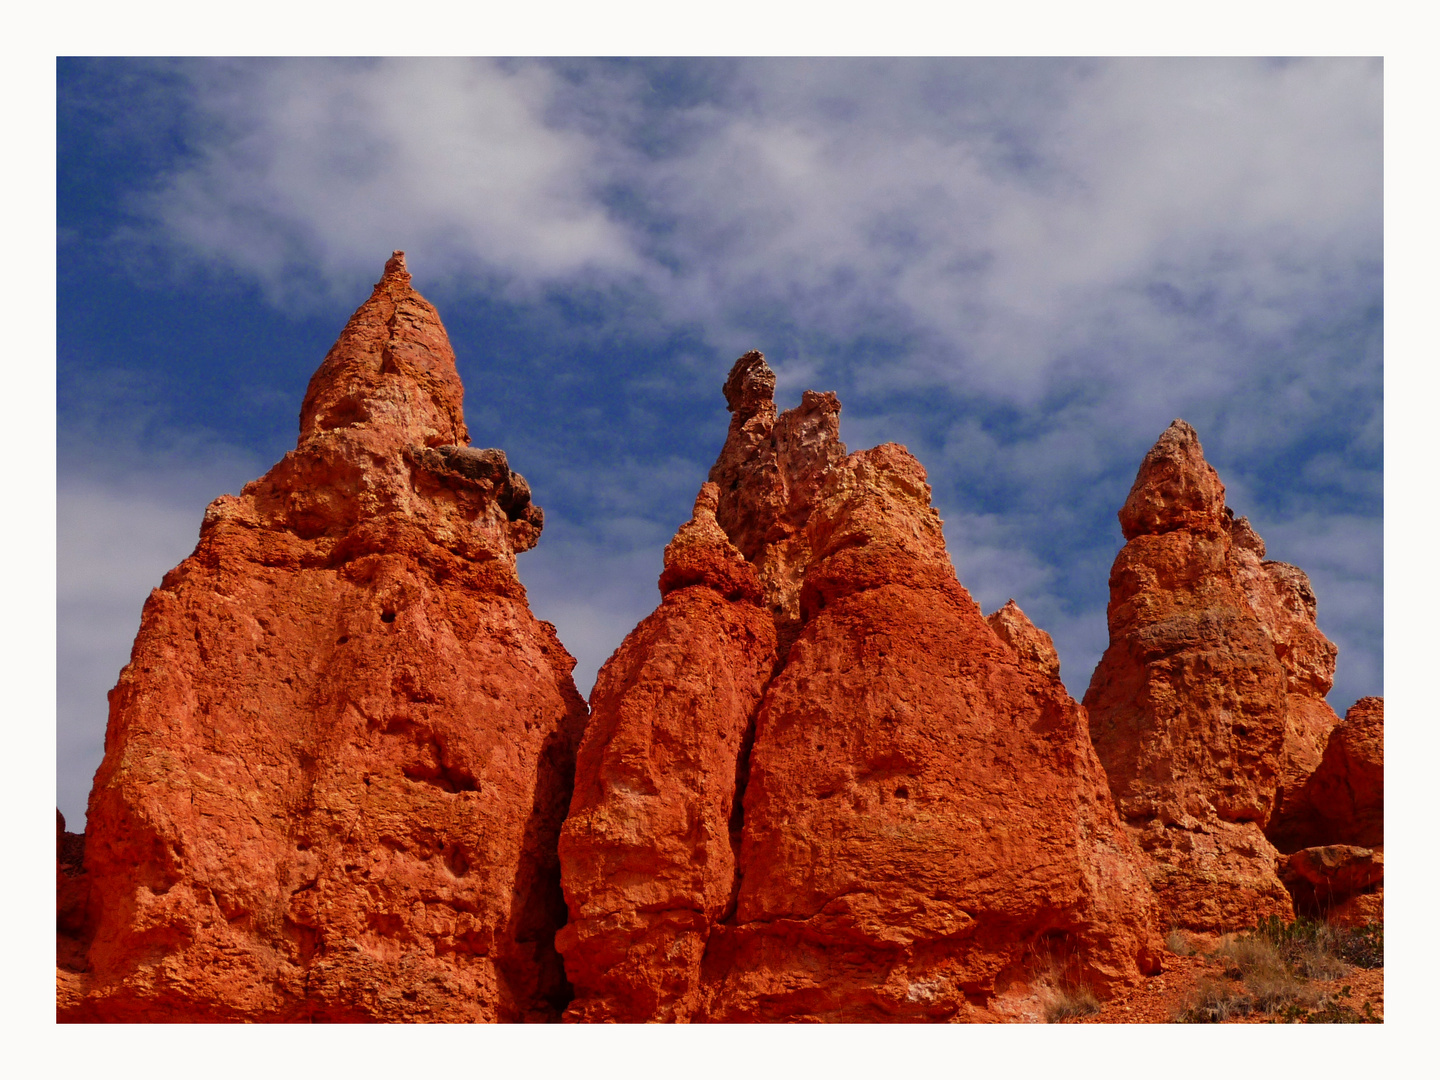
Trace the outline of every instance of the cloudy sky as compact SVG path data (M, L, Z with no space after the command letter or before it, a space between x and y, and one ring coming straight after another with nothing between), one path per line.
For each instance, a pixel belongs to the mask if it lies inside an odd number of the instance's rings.
M1146 450L1175 416L1194 424L1238 514L1248 515L1275 558L1302 566L1316 587L1321 628L1341 647L1332 705L1342 713L1358 696L1382 692L1382 65L1376 60L978 60L403 61L59 61L57 102L58 804L77 828L102 747L107 693L126 660L146 593L192 549L205 503L259 475L294 445L299 404L309 377L395 247L405 249L416 286L439 308L457 353L473 442L503 448L547 512L541 545L518 561L535 612L557 624L584 693L602 662L654 603L662 552L720 447L728 420L719 386L736 356L759 347L778 372L782 408L808 388L837 390L849 447L901 441L926 465L959 577L988 613L1012 596L1056 640L1068 689L1079 698L1104 647L1108 568L1122 542L1115 516Z

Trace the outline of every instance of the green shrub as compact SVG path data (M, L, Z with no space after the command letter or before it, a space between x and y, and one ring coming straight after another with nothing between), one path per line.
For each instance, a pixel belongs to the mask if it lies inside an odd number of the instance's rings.
M1383 968L1384 950L1383 924L1372 924L1359 928L1340 931L1336 951L1337 955L1346 962L1358 967L1369 969Z

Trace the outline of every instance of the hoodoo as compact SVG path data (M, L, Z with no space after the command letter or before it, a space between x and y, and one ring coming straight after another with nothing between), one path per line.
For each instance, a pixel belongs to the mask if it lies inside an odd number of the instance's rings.
M761 604L757 575L716 524L717 486L707 482L696 501L694 513L666 550L659 608L633 631L601 670L592 697L592 720L578 755L576 792L559 843L571 920L557 940L577 995L569 1019L621 1021L688 1020L703 1015L702 967L711 931L734 907L744 761L761 695L775 665L775 629Z
M1236 519L1192 429L1177 419L1147 454L1119 517L1126 541L1110 573L1109 643L1081 707L1065 690L1053 641L1012 601L985 617L952 567L924 468L902 445L847 452L835 394L806 391L796 409L776 410L774 374L758 351L737 359L723 387L731 425L708 479L664 554L659 603L600 669L587 711L554 628L531 614L515 557L537 543L544 517L502 450L471 447L449 338L396 253L308 385L297 446L265 475L206 509L196 550L153 590L117 686L83 836L57 818L57 1017L63 1021L1030 1021L1080 989L1104 1000L1160 971L1164 927L1226 932L1299 911L1359 923L1383 916L1383 702L1362 698L1340 724L1327 703L1337 652L1316 626L1316 600L1303 571L1271 560L1246 518Z
M1127 542L1110 572L1109 645L1084 696L1094 741L1126 824L1147 857L1147 870L1169 921L1181 927L1210 931L1234 930L1269 915L1291 916L1292 902L1278 875L1278 854L1265 831L1302 789L1337 718L1324 699L1333 678L1336 650L1315 625L1315 599L1304 572L1287 564L1264 560L1265 546L1244 517L1237 519L1226 505L1224 487L1190 425L1176 419L1147 454L1119 518Z
M798 409L776 414L773 373L758 352L738 360L724 389L732 414L729 436L689 522L667 552L661 607L632 633L600 675L561 848L562 873L573 922L560 939L577 996L566 1017L737 1021L981 1019L1028 1015L1042 980L1069 979L1105 992L1158 968L1155 902L1116 814L1081 711L1037 652L1042 637L1015 607L994 631L954 575L922 467L897 444L849 454L838 438L839 401L831 394L806 393ZM771 636L756 620L758 599L767 608L778 649L768 671Z
M573 662L549 625L534 619L515 573L515 554L536 544L543 517L502 451L470 447L453 353L437 312L413 288L398 251L311 381L302 410L298 445L264 476L207 508L195 552L165 577L146 603L132 657L113 692L105 753L91 797L83 851L89 894L79 955L60 975L60 1019L176 1021L544 1020L556 1018L570 996L552 937L565 916L555 851L586 711L570 677Z

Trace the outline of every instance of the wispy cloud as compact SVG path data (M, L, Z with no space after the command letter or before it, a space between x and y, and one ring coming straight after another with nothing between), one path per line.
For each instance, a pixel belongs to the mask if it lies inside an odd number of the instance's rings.
M428 272L445 276L487 272L522 286L595 267L620 272L635 265L630 245L595 198L595 147L582 133L559 131L545 122L559 79L544 65L457 60L195 62L180 67L196 98L195 156L161 182L144 203L167 237L203 259L255 275L278 302L321 285L325 295L345 295L374 271L376 252L402 246L423 251Z

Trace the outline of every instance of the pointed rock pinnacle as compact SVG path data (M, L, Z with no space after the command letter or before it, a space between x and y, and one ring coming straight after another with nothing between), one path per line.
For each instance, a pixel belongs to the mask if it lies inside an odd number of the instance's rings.
M1165 533L1181 527L1212 533L1225 523L1225 489L1216 472L1205 460L1199 439L1193 427L1177 418L1159 438L1144 459L1128 497L1118 516L1127 541L1139 535Z
M438 312L412 287L402 251L394 251L370 297L355 312L310 382L300 414L300 443L328 431L361 426L392 447L462 445L469 441L463 417L463 392L452 349Z
M766 362L762 353L757 350L751 350L739 358L733 366L723 388L729 411L735 414L732 423L741 423L766 410L773 416L776 375Z

